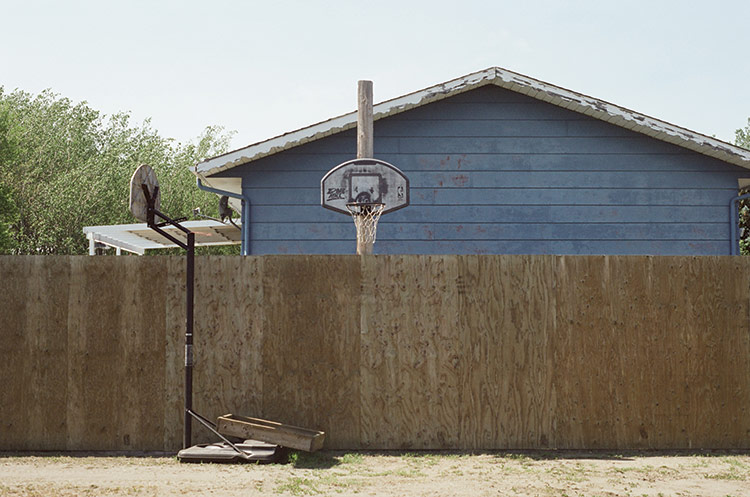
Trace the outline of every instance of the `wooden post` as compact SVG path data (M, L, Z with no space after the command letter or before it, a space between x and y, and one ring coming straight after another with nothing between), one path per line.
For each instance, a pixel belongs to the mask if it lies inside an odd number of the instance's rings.
M360 80L358 83L358 104L357 127L357 159L368 158L372 158L374 154L373 149L373 85L372 81Z
M358 103L357 126L357 159L372 158L374 154L373 145L373 81L361 80L358 83ZM362 240L357 236L357 255L368 255L373 253L373 243Z

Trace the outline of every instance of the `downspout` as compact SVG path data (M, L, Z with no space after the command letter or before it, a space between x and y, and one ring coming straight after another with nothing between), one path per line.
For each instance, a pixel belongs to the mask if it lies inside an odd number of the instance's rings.
M203 185L201 179L196 179L198 188L204 191L220 195L225 195L229 197L241 200L242 241L241 242L241 255L249 255L250 247L250 203L248 198L243 193L242 195L227 191L225 191Z
M750 198L750 193L734 197L730 200L729 206L730 230L730 255L738 255L739 249L738 233L739 225L736 203L740 200Z

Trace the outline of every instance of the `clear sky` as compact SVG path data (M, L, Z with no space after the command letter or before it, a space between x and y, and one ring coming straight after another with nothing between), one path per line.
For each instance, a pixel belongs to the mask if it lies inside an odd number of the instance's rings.
M234 149L355 110L357 79L372 79L376 103L495 65L635 110L686 128L733 142L735 129L745 126L750 115L750 1L637 0L521 1L464 0L282 1L212 1L2 0L0 39L0 86L36 93L48 88L75 101L84 100L105 114L130 110L136 123L148 117L161 135L185 142L197 137L208 124L237 131L232 144Z

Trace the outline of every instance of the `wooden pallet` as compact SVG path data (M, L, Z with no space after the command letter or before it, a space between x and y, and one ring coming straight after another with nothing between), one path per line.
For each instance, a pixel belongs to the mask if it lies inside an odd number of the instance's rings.
M317 451L322 448L325 436L324 432L284 424L272 421L231 414L227 414L218 418L217 425L217 431L223 435L256 440L276 444L284 447L311 452Z

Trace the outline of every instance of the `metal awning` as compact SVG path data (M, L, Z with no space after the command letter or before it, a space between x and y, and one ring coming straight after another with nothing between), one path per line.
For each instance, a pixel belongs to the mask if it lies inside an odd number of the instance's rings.
M94 256L96 243L100 243L115 248L118 255L123 250L141 255L147 250L156 249L172 248L178 246L149 228L145 223L137 224L94 226L83 227L83 231L89 241L89 254ZM232 245L241 243L241 230L229 223L225 224L215 220L201 220L197 221L186 221L180 224L195 233L195 246ZM175 227L165 226L162 229L179 240L186 242L186 235Z

